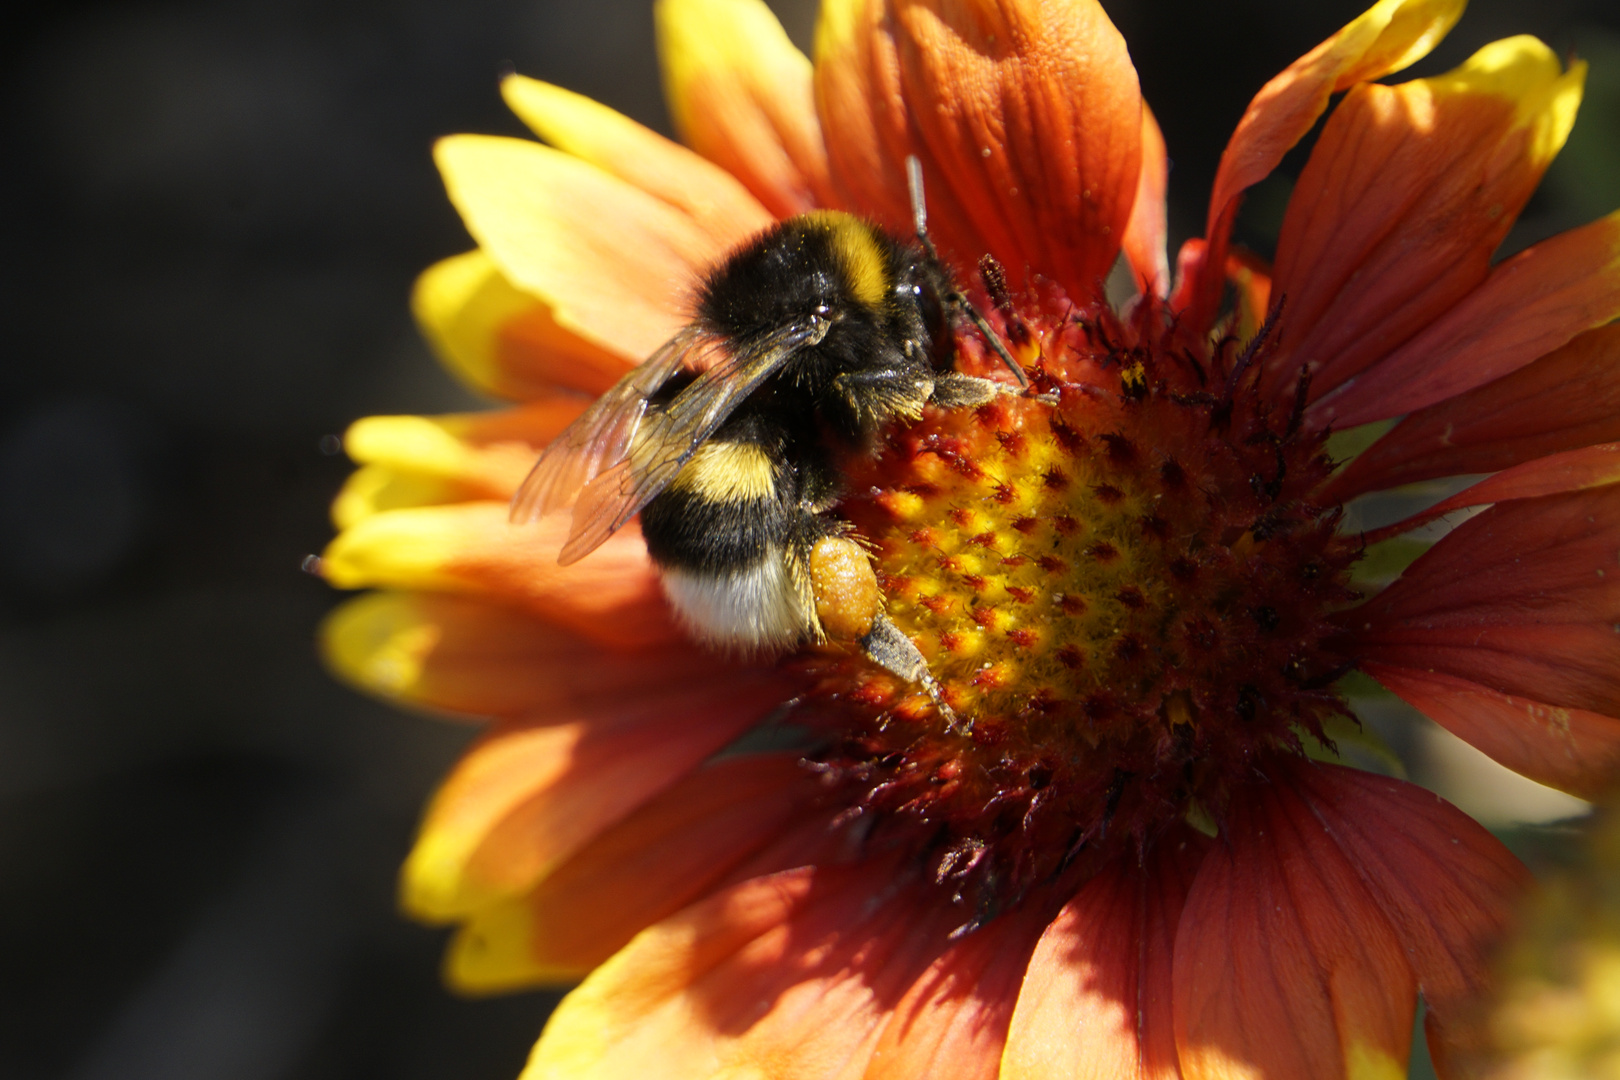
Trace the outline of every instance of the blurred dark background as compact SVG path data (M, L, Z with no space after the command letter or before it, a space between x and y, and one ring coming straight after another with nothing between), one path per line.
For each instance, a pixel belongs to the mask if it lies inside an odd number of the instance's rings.
M327 439L362 414L478 407L436 367L407 316L407 289L421 267L470 246L429 162L430 141L455 130L521 134L497 97L496 78L507 67L588 93L665 132L648 0L303 0L159 0L38 5L14 15L0 48L0 203L0 599L0 1079L515 1078L554 996L459 1001L436 981L443 934L402 922L393 909L394 876L423 800L470 732L371 703L330 681L310 644L319 617L339 599L297 567L330 536L324 510L349 468ZM1172 147L1172 239L1197 231L1215 159L1248 97L1271 75L1362 9L1362 0L1110 0ZM1525 31L1594 62L1582 123L1511 243L1513 247L1620 207L1620 6L1609 0L1482 0L1420 73L1443 70L1489 39ZM1257 190L1241 226L1245 242L1269 253L1290 185L1285 175ZM1444 755L1406 738L1416 778L1446 787ZM800 45L808 45L811 3L775 4Z

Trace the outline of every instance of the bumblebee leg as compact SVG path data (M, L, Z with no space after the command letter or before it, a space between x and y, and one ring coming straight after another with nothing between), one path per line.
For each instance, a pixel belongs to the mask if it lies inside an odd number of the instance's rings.
M933 392L929 399L931 403L944 408L976 407L992 400L1000 393L1017 394L1012 388L995 381L953 372L936 373Z
M900 363L894 365L844 372L833 379L832 387L849 415L857 420L858 430L868 431L897 416L917 417L933 394L936 375L923 363Z
M874 620L870 631L858 641L867 657L880 666L907 681L919 685L928 693L951 732L964 734L971 731L971 721L966 725L960 724L954 712L944 700L939 685L930 672L926 660L910 639L883 614L879 614Z

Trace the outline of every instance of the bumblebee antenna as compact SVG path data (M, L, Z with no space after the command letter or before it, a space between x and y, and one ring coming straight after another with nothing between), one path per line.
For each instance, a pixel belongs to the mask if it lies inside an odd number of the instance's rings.
M1028 390L1030 384L1027 376L985 318L947 276L948 290L944 298L947 303L963 311L1016 379L1022 389ZM915 234L930 259L939 267L943 264L928 232L921 163L915 155L908 155L905 163Z
M923 179L920 161L915 155L907 155L905 163L915 234L931 255L937 255L927 232L927 218L923 190Z

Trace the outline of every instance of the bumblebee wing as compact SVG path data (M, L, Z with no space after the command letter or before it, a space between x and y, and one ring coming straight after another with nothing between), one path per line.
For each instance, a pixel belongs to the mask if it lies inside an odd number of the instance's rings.
M671 483L696 450L742 402L799 350L820 342L832 324L819 316L785 325L725 355L676 396L667 407L651 412L640 426L628 455L589 481L581 491L574 510L573 529L558 561L566 566L596 548Z
M624 458L640 425L651 396L680 371L688 356L704 338L695 327L687 327L619 380L547 446L513 498L509 519L514 523L528 523L571 505L589 481Z

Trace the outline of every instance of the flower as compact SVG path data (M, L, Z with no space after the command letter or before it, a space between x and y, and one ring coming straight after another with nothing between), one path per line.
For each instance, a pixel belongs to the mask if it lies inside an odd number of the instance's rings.
M812 66L757 0L661 0L657 10L671 107L688 150L568 91L514 76L502 85L510 106L545 142L455 135L436 149L448 189L479 247L422 275L416 313L452 369L477 387L523 403L491 414L363 419L345 440L360 468L339 498L323 571L336 586L381 588L340 608L323 633L333 667L362 686L404 702L495 719L437 792L403 874L404 906L420 919L457 924L448 978L473 992L585 977L551 1018L524 1076L1400 1076L1421 994L1431 1051L1443 1075L1465 1074L1489 1042L1475 999L1526 872L1494 838L1451 806L1405 782L1321 760L1357 734L1337 680L1360 670L1512 769L1581 796L1602 788L1620 759L1620 364L1620 213L1492 263L1491 257L1572 126L1585 72L1527 36L1494 42L1448 74L1391 85L1374 82L1422 58L1462 14L1459 0L1383 0L1285 70L1255 96L1221 159L1205 234L1179 251L1174 290L1165 245L1166 150L1120 37L1094 0L826 0ZM915 640L964 726L946 724L926 696L836 646L753 664L696 650L673 622L633 525L575 566L555 564L567 522L508 528L506 502L538 451L601 390L677 331L695 276L775 218L831 205L905 232L907 154L921 159L934 237L959 274L987 253L1009 271L979 296L1039 391L896 427L870 457L845 462L849 493L839 509L871 544L893 621ZM1292 194L1273 267L1230 246L1235 208L1342 93ZM1493 473L1415 518L1360 537L1339 527L1350 499L1418 479ZM1101 299L1099 281L1123 252L1140 295L1118 311ZM1335 471L1329 434L1377 422L1388 429ZM1411 560L1410 531L1456 511L1488 505ZM1408 565L1381 589L1367 554L1404 551ZM960 336L963 369L992 373L977 338Z

